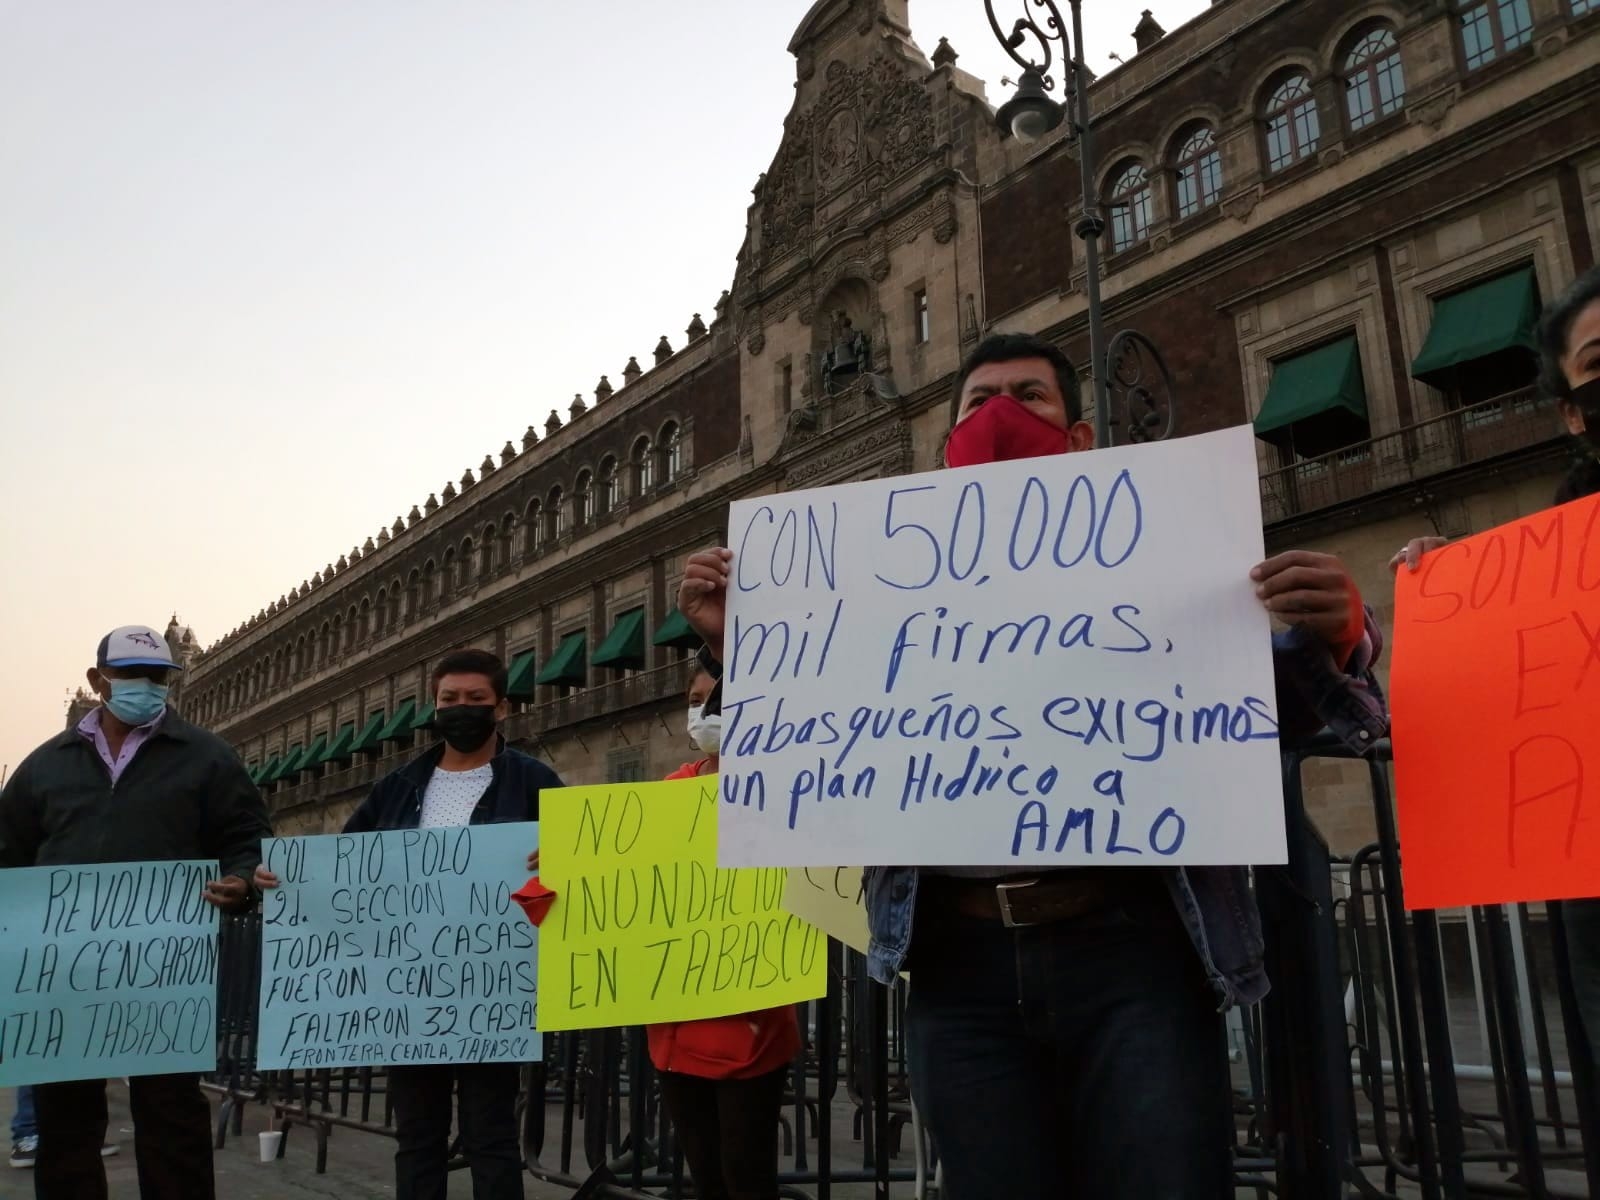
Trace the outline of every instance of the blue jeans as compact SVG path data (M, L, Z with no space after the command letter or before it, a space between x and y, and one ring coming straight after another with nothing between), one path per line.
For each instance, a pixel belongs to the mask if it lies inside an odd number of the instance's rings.
M948 1200L1011 1200L1016 1197L1060 1197L1064 1200L1221 1200L1232 1197L1232 1107L1223 1026L1203 970L1169 899L1161 893L1074 919L1012 931L996 920L962 915L931 891L920 900L910 957L909 1058L913 1096L939 1152Z
M25 1086L16 1089L16 1107L10 1126L13 1143L19 1142L26 1138L37 1136L37 1129L34 1105L33 1086Z

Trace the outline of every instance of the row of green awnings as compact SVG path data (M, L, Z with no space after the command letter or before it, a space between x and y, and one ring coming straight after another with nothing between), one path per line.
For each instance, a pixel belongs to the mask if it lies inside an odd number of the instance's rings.
M315 760L317 764L348 761L352 755L351 747L355 737L356 730L353 722L341 725L327 749Z
M1536 273L1529 265L1436 299L1428 339L1411 366L1412 377L1442 390L1449 390L1460 367L1510 351L1525 352L1535 350L1535 329L1541 309Z
M412 722L415 715L415 699L407 699L400 706L386 724L382 726L377 736L377 742L386 743L410 737L412 732Z
M641 670L645 665L644 609L640 607L619 614L610 632L597 649L591 661L593 666L617 670Z
M535 675L536 651L530 650L519 653L514 657L508 668L506 694L508 698L520 701L532 700L535 696L536 682Z
M1268 393L1254 422L1256 436L1274 445L1289 448L1302 457L1311 457L1368 437L1369 427L1359 350L1355 336L1351 335L1273 364Z
M1349 335L1274 363L1267 396L1253 424L1257 437L1308 458L1370 437L1358 342ZM1411 377L1444 391L1452 391L1461 369L1508 353L1525 354L1535 348L1535 329L1541 310L1536 274L1532 267L1522 267L1436 299L1427 340L1411 366Z

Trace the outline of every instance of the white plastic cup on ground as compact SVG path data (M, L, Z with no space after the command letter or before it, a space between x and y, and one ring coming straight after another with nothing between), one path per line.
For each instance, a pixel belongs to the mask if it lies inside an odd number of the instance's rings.
M259 1134L260 1152L260 1162L265 1163L274 1161L278 1155L283 1136L282 1131L264 1131Z

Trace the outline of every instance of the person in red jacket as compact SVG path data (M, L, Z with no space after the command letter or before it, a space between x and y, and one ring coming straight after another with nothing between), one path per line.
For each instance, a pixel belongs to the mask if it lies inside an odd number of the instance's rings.
M697 1195L705 1200L778 1200L778 1125L787 1069L801 1047L795 1009L788 1005L758 1012L692 1021L662 1023L647 1027L651 1060L660 1075L664 1104L676 1130ZM717 774L720 743L720 668L702 651L688 689L688 726L692 744L705 756L666 776L675 779Z

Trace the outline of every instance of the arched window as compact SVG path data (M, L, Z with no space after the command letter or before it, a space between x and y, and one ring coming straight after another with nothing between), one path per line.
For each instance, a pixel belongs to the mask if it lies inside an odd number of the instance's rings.
M1214 131L1209 124L1198 123L1191 126L1179 136L1174 157L1174 171L1177 215L1180 220L1216 204L1222 188L1222 165Z
M669 422L662 428L658 441L658 452L660 460L660 482L669 483L677 479L682 470L682 452L680 430L676 422Z
M631 461L634 478L633 494L637 497L644 497L655 485L655 467L651 444L648 438L640 437L634 444L631 454Z
M457 575L456 552L455 547L448 547L444 553L439 573L439 599L444 600L452 596L455 588Z
M563 489L557 484L548 494L545 505L546 540L555 543L564 533Z
M328 662L331 652L335 649L333 629L328 622L324 622L320 631L318 658L318 666L324 665Z
M1591 12L1600 11L1600 0L1570 0L1571 11L1573 16L1582 16Z
M438 598L438 593L436 589L436 569L433 559L428 559L424 565L422 575L422 601L425 606L432 605Z
M1405 81L1398 43L1394 31L1386 26L1374 26L1359 36L1343 59L1342 68L1344 75L1347 117L1351 131L1361 130L1401 110L1405 97Z
M1114 253L1126 250L1148 239L1151 221L1151 192L1145 166L1135 161L1128 161L1113 174L1106 203L1111 213L1112 249Z
M457 580L457 587L461 589L468 587L472 580L475 563L475 548L473 539L469 537L463 540L458 561Z
M371 633L371 602L365 598L361 601L357 621L357 636L360 642L365 642Z
M1320 140L1320 123L1315 100L1308 78L1303 72L1295 71L1284 77L1270 92L1263 111L1269 172L1277 173L1315 153Z
M496 553L498 568L502 572L509 569L513 554L513 540L516 527L515 513L507 512L502 519Z
M608 514L617 506L617 490L616 459L607 455L600 463L596 478L594 501L596 516L602 517Z
M392 583L390 588L388 605L387 626L391 630L397 628L400 622L401 582L397 577Z
M1475 70L1528 43L1531 39L1533 24L1529 0L1473 0L1460 4L1457 18L1461 33L1464 59L1468 70Z
M372 631L375 636L381 636L392 623L389 607L391 593L387 587L381 587L378 592L372 614Z
M576 479L573 497L573 527L580 528L588 524L591 519L591 505L593 485L592 471L585 469L580 471Z
M485 527L482 538L480 552L479 575L481 579L487 579L491 577L495 569L497 560L497 551L498 531L495 525L491 524Z
M423 589L423 582L421 573L414 568L410 573L408 580L406 602L406 620L415 621L419 616L422 605L426 603L426 594Z
M535 498L528 506L524 518L524 538L523 551L525 555L534 554L542 548L545 533L541 502Z

